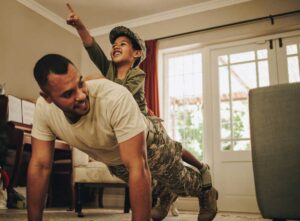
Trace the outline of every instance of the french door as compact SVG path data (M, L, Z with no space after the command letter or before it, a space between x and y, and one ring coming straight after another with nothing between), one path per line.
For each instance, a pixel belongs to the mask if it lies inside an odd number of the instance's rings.
M212 98L213 102L212 106L213 114L212 118L213 130L212 134L213 156L213 165L214 183L219 192L220 198L218 204L220 211L258 212L258 208L256 202L254 182L252 167L248 104L248 93L250 89L260 87L282 83L295 82L300 81L299 69L300 45L300 34L295 33L279 35L256 39L252 41L233 43L230 45L216 47L211 50L212 92Z

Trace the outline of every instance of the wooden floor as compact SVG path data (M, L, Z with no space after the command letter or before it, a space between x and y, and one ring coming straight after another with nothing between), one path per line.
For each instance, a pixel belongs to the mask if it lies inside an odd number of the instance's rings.
M122 210L108 209L84 209L83 211L86 217L80 218L77 217L74 211L67 211L64 209L46 209L44 216L45 217L44 221L106 221L131 221L131 214L123 214ZM269 219L263 219L260 214L233 213L219 212L214 220L215 221L263 221ZM9 210L0 210L0 221L27 221L26 210L7 209ZM177 218L169 214L164 221L197 221L197 213L194 212L180 211L180 214Z

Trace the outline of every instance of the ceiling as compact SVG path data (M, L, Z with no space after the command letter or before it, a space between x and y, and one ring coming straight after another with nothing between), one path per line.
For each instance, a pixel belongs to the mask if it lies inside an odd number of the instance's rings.
M107 33L114 27L117 25L124 25L128 27L134 27L157 22L178 17L215 9L249 1L251 0L128 0L124 1L118 0L66 0L17 0L17 1L53 22L75 34L76 34L73 28L65 24L65 19L69 12L66 6L66 1L70 4L86 25L93 35L99 35Z

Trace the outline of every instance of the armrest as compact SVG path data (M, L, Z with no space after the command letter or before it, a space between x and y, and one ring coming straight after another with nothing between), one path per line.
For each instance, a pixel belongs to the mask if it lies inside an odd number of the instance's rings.
M81 166L85 166L88 165L89 160L89 156L85 153L74 147L72 149L72 157L73 167Z

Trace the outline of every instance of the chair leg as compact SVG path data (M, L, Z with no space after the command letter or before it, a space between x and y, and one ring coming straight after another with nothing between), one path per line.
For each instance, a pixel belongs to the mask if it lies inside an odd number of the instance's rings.
M131 205L130 207L130 198L129 191L129 187L126 186L125 189L125 193L124 208L124 213L129 213L130 209Z
M104 188L103 187L99 187L98 190L98 204L100 208L104 208L103 201L103 196Z
M72 211L75 207L75 186L72 182L71 180L70 183L70 206L68 210L68 211Z
M84 217L83 213L82 212L82 194L81 196L82 190L84 186L82 183L77 183L75 184L76 194L76 202L75 213L76 211L78 215L76 216L80 217Z
M71 211L75 208L75 187L73 182L73 178L72 167L71 168L69 179L70 196L70 198L69 196L70 204L70 205L68 209L66 210Z

